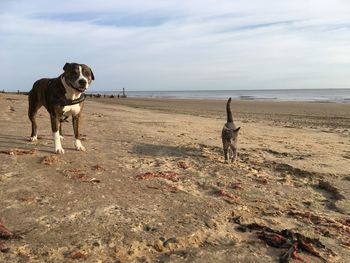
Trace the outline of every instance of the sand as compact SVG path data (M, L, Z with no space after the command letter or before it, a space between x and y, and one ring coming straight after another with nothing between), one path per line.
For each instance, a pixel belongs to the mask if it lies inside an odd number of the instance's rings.
M0 262L172 262L277 262L283 250L271 247L259 239L256 232L238 232L237 217L244 224L255 223L278 230L288 229L319 240L334 253L319 251L329 262L346 262L350 257L350 104L322 103L236 101L232 103L236 125L241 126L238 161L232 165L223 163L220 134L225 118L225 101L97 98L88 99L85 106L81 131L86 152L74 151L71 120L63 126L65 155L54 155L48 113L42 108L38 115L39 141L35 143L27 141L30 134L30 123L27 117L27 98L23 95L0 94L0 219L4 226L16 235L9 239L0 237ZM320 258L300 252L302 258L311 262L322 262Z

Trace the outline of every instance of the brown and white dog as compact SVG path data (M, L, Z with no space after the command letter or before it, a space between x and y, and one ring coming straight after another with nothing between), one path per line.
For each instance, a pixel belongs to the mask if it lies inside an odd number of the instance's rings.
M66 63L63 68L64 72L59 77L50 79L46 78L38 80L34 83L28 97L29 103L28 115L32 125L31 141L37 141L37 126L35 117L37 112L41 106L44 106L50 114L51 124L54 140L54 149L55 153L60 154L64 153L61 143L62 133L61 124L68 116L72 116L72 120L75 139L74 145L78 151L86 151L80 140L79 125L79 120L83 107L85 97L84 93L94 79L94 75L91 69L87 65L74 63Z

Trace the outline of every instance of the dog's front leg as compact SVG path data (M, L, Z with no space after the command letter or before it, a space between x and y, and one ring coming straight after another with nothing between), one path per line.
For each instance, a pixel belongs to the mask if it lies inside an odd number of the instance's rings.
M60 135L59 130L59 119L56 115L50 114L51 124L54 140L54 148L55 153L60 154L64 154L64 149L62 148Z
M77 115L72 117L73 128L75 137L75 141L74 144L76 148L76 150L80 151L84 151L86 150L84 146L82 144L80 139L79 124L79 115Z
M59 129L60 139L63 140L64 140L64 137L62 131L62 120L60 120L59 125Z

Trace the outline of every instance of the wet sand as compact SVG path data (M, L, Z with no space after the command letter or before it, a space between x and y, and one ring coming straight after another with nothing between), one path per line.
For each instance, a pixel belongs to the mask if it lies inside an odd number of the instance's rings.
M95 98L87 100L84 110L82 127L83 143L87 149L85 153L74 151L71 122L65 123L63 128L65 155L54 155L48 114L43 108L38 115L39 140L36 144L26 140L30 134L30 125L27 115L27 97L22 95L0 94L0 193L0 221L20 238L0 238L0 245L7 249L0 253L0 262L74 262L78 260L89 262L277 262L283 250L268 246L257 237L257 232L238 232L237 217L244 224L256 223L277 230L288 229L319 240L335 253L320 250L322 256L332 262L345 262L350 256L350 138L350 104L279 102L233 101L232 107L236 124L241 127L238 161L233 164L224 164L221 146L220 133L226 117L224 101ZM302 258L311 262L322 262L319 258L305 253L299 253Z

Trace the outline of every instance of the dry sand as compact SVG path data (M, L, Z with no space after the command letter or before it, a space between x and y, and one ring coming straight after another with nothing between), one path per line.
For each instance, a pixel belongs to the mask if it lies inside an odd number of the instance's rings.
M233 101L232 106L236 124L242 127L239 139L239 155L236 164L224 164L222 155L220 133L225 120L225 102L197 100L90 99L86 103L83 117L82 132L87 153L74 151L71 123L65 123L63 130L65 155L54 155L48 114L43 108L38 115L39 140L36 144L26 140L30 134L30 123L27 117L27 97L22 95L0 94L0 219L4 226L21 238L14 237L8 240L0 237L0 262L74 262L79 260L89 262L278 262L279 255L285 250L270 247L260 240L255 232L239 232L233 219L239 217L243 224L256 223L278 230L291 229L306 236L318 239L335 254L320 252L331 262L346 262L350 257L350 104ZM300 253L301 257L310 262L323 262L312 255ZM153 178L155 174L165 178Z

